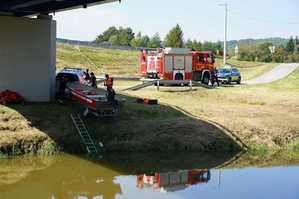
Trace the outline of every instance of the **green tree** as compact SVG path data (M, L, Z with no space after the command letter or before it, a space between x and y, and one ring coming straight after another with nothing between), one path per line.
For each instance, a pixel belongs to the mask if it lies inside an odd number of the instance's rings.
M205 41L202 45L202 50L210 51L214 51L212 52L217 53L217 51L222 51L221 43L219 42L215 43L207 41Z
M195 39L193 40L188 39L185 45L186 45L186 47L193 50L198 50L196 51L202 50L202 45L200 41L196 41Z
M245 61L256 61L257 59L257 53L258 55L257 51L258 47L255 43L254 45L252 44L240 44L239 47L239 51L238 60Z
M139 47L148 47L150 43L150 39L149 36L145 35L143 37L142 35L141 42L141 46Z
M114 45L119 45L120 44L118 35L113 35L109 38L108 42Z
M98 36L97 37L95 41L96 43L100 43L109 41L110 37L118 34L118 31L116 27L114 26L110 27L108 29Z
M115 28L117 27L111 26L113 27L110 27L105 31L97 37L95 41L96 43L109 42L115 45L130 45L131 42L134 37L134 34L131 28L125 28L119 27L119 29Z
M141 32L137 32L139 33L134 37L136 38L132 39L131 44L131 46L137 47L141 47L142 46L141 41L142 43L142 36Z
M299 46L298 48L299 44L299 41L298 36L296 36L295 41L295 53L298 54L299 54Z
M150 39L149 43L147 47L153 48L157 48L161 47L161 43L162 43L161 39L158 33L157 33Z
M150 40L149 36L145 35L142 35L141 32L138 32L138 33L134 39L132 39L131 44L132 46L137 47L149 47L150 43Z
M168 47L173 47L180 48L184 47L183 34L183 32L180 26L179 25L178 23L174 28L170 30L165 39L165 46Z
M273 56L273 61L278 63L282 63L285 62L286 57L286 53L285 49L283 45L279 45L281 46L276 47L275 52Z
M286 49L285 47L287 53L293 53L295 49L294 40L292 36L291 36L286 45Z
M130 28L124 28L120 27L118 31L119 45L130 45L131 42L134 37L135 34L134 34L132 29Z
M214 53L218 53L216 52L220 53L222 51L223 51L222 45L220 41L216 41L218 42L214 45L214 50L213 48Z
M270 62L272 61L272 57L269 47L274 45L272 43L266 42L267 43L263 43L259 45L256 52L256 56L258 60L258 61L263 62Z

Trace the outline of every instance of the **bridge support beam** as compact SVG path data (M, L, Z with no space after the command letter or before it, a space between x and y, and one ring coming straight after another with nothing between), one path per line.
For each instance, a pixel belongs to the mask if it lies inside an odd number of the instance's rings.
M52 20L51 16L44 16L37 18L14 17L4 16L0 16L0 91L8 89L20 93L27 101L40 102L47 102L54 98L55 91L56 57L56 22Z

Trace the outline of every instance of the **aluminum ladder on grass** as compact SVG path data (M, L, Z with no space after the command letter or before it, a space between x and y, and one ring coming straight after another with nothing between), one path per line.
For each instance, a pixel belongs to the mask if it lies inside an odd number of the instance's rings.
M81 138L81 139L85 146L88 153L89 154L94 154L98 153L97 149L94 143L94 142L89 134L87 129L84 123L79 114L71 114L71 118Z

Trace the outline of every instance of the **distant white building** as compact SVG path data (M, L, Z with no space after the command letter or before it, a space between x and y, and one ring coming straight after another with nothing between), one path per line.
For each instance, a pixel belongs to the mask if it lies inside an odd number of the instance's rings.
M269 49L272 55L276 52L275 51L276 47L273 45L268 47L270 48Z
M239 48L238 45L236 45L235 50L235 56L238 56L239 52Z

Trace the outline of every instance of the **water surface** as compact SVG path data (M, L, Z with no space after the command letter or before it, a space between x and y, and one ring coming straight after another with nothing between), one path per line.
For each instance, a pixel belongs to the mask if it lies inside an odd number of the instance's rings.
M216 157L216 159L222 161L208 161L209 157L199 156L195 158L198 161L186 159L173 159L160 161L160 157L155 161L145 158L141 160L138 158L133 162L128 158L119 158L115 157L107 160L94 160L84 157L80 157L68 155L61 155L52 157L29 157L14 159L0 160L0 199L77 199L133 199L138 198L147 199L151 199L155 198L160 199L196 199L200 198L211 199L217 198L244 199L263 199L267 198L276 199L299 199L299 166L294 165L258 168L253 167L239 168L218 168L228 159L224 157ZM115 162L115 159L121 160Z

